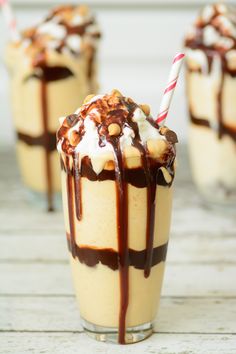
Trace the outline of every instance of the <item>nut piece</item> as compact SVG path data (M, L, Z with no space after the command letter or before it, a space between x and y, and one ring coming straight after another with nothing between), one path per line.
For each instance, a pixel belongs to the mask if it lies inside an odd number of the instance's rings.
M69 142L70 140L70 145L75 146L77 146L80 140L80 136L78 132L77 131L73 131L70 136Z
M167 141L173 143L177 143L178 141L178 139L176 133L173 131L164 126L160 128L160 133L165 136Z
M108 161L107 161L104 168L106 170L110 170L108 171L113 170L115 169L115 165L114 161L110 160Z
M161 139L159 140L148 140L147 143L148 150L150 154L153 158L158 159L159 159L161 162L167 150L168 146L166 141Z
M170 142L174 144L178 142L178 140L177 136L175 132L171 130L168 130L165 136L168 142Z
M116 123L111 123L108 127L108 131L110 136L118 136L120 134L121 130L120 126Z
M83 102L83 104L85 104L89 102L95 95L93 94L89 94L91 95L86 96Z
M120 97L124 96L120 93L121 92L116 89L113 89L111 92L111 94L116 96Z
M150 113L150 109L149 105L145 104L141 104L140 107L144 113L145 113L148 117Z
M160 129L160 134L165 136L165 135L169 129L165 126L162 126Z

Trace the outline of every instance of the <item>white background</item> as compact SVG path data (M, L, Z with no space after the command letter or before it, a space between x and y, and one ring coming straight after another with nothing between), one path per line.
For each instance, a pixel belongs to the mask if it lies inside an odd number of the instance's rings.
M93 7L97 15L103 34L100 52L100 92L107 92L113 88L117 88L126 95L130 96L139 103L151 104L153 116L157 114L164 86L165 86L172 58L182 45L184 33L196 16L204 1L182 0L127 0L114 1L104 0L94 0L89 2L83 1ZM0 28L0 51L1 55L0 70L0 109L1 113L0 128L0 145L12 144L14 140L14 133L8 96L8 77L3 60L4 47L8 37L8 33L1 15ZM16 0L12 2L16 14L19 27L23 28L36 23L45 15L50 7L67 1L27 0ZM168 119L167 125L177 132L181 141L185 141L187 137L187 118L184 85L184 76L182 72L173 101Z

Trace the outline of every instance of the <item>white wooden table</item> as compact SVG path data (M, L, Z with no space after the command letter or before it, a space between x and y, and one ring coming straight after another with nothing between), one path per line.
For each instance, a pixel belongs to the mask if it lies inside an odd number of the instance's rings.
M156 324L155 334L146 341L133 345L126 346L110 345L94 341L85 335L81 327L79 316L74 297L67 256L67 250L64 232L63 218L61 213L48 214L34 208L27 203L18 175L14 154L2 150L0 157L0 334L0 354L14 353L19 354L24 353L80 353L120 353L201 354L227 354L236 354L236 213L210 210L204 207L190 179L189 172L186 162L186 154L180 153L178 174L175 185L175 196L173 212L172 226L162 300Z

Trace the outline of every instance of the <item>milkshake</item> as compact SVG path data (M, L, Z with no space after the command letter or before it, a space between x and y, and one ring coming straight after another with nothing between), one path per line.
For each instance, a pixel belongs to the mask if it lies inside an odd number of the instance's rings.
M150 115L149 105L138 105L130 98L124 97L118 90L113 90L111 94L93 96L88 96L82 106L73 114L61 119L61 125L57 134L57 147L61 157L62 190L66 232L76 294L85 331L98 340L125 343L133 343L141 340L152 334L152 324L156 314L160 297L168 243L172 200L172 184L175 173L175 144L177 140L176 134L166 127L159 127Z
M70 112L75 110L78 104L81 104L88 93L97 91L97 79L96 56L97 46L100 33L95 20L89 9L84 6L68 6L59 7L53 10L43 22L36 26L23 31L20 41L9 44L6 53L6 60L11 76L11 89L13 109L13 114L17 139L17 152L22 179L25 185L39 196L40 194L47 195L48 210L53 210L53 195L60 190L60 172L56 147L56 131L58 123L58 116L66 115Z
M190 117L189 145L191 162L194 180L205 198L209 201L235 205L236 199L236 9L224 4L207 5L201 12L194 25L185 38L187 71L186 76L187 91Z

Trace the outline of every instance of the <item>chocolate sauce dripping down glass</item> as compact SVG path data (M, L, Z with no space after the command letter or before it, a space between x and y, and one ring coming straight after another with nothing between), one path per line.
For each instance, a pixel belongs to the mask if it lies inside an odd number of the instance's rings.
M38 57L35 63L35 71L33 74L26 78L25 82L32 78L36 78L40 80L41 90L42 121L43 125L43 136L36 138L31 138L18 132L18 137L23 140L23 139L29 144L35 145L40 143L44 148L45 152L46 181L47 185L47 205L48 211L54 211L53 200L52 173L50 159L50 152L56 149L56 143L54 139L52 139L52 134L48 130L48 101L47 86L49 82L65 79L69 77L73 76L73 74L70 70L65 67L61 66L45 66L46 59L45 54Z
M67 197L68 211L69 217L70 237L69 239L70 249L73 257L75 258L76 256L76 249L75 234L74 215L74 200L73 195L74 197L73 180L73 175L71 170L70 169L70 165L69 156L66 156L66 163L65 161L66 167L66 175L67 193Z
M146 178L147 186L147 199L146 234L146 259L144 272L144 276L147 278L150 274L151 267L152 261L153 246L154 234L154 229L155 207L156 184L156 183L150 171L149 162L147 156L146 150L140 142L134 140L133 145L140 151L142 164Z
M221 63L221 78L217 95L217 121L218 125L217 130L218 138L221 139L225 135L230 136L236 143L236 129L235 129L224 124L223 113L223 93L225 77L226 73L232 77L236 77L235 72L228 69L226 59L224 55L221 55L213 51L207 51L202 49L205 53L208 60L212 62L214 56L218 55ZM195 117L190 106L189 111L190 118L192 123L196 125L203 126L213 129L209 121L200 117ZM187 68L190 72L194 72L198 70L191 69ZM210 75L212 65L209 69L209 73ZM204 74L201 69L200 73Z
M48 211L52 211L54 210L53 205L53 199L52 178L51 172L50 157L50 153L47 148L50 144L50 138L48 132L48 114L47 93L47 84L46 82L43 78L41 81L41 97L43 125L43 129L45 153L45 162L46 172L47 194L47 203Z
M129 296L129 279L128 275L129 267L128 236L128 197L127 195L128 191L127 184L124 178L124 163L120 146L119 137L110 137L109 141L113 146L115 162L116 184L117 206L117 223L118 239L119 261L120 285L120 304L119 327L119 337L118 339L120 344L125 344L126 320L126 315L128 306Z
M75 200L76 214L78 221L80 221L82 216L82 198L81 191L82 193L81 186L81 178L79 162L79 155L78 153L74 153L73 160L74 182L74 190Z
M152 174L146 148L142 145L137 123L132 121L133 110L129 116L128 115L129 124L135 133L135 136L133 140L133 146L139 150L141 156L142 166L146 178L147 188L147 201L146 234L146 260L144 272L144 276L147 278L150 274L152 262L153 251L154 231L155 209L156 185L157 181L154 178L154 174ZM149 124L154 124L149 119Z
M224 70L227 65L226 62L225 57L220 56L221 64L221 78L218 92L217 99L217 106L218 124L218 138L221 139L223 135L224 132L223 127L223 93L225 74L225 70Z
M146 233L146 262L144 272L144 276L147 278L150 274L152 263L153 249L154 233L155 209L156 187L156 181L153 177L153 176L150 172L149 163L146 152L146 149L144 149L144 153L140 156L142 156L142 161L143 167L145 171L148 184L147 189L147 210Z
M198 49L202 50L205 54L208 62L208 74L210 74L212 70L212 65L214 57L219 57L221 64L221 79L217 96L217 109L218 131L218 138L221 139L225 135L229 135L236 142L236 130L228 126L224 125L223 118L223 92L225 75L226 73L235 79L236 76L236 70L228 69L226 58L226 53L223 49L219 48L218 49L206 47L203 43L203 32L204 24L198 28L196 37L192 39L187 39L185 42L185 46L194 49ZM211 128L210 123L206 120L199 117L194 117L191 111L191 108L189 108L190 116L192 123L199 125L205 126ZM202 69L198 69L186 68L190 72L199 72L205 74ZM228 36L234 41L234 45L233 50L236 46L236 40L232 36ZM215 17L220 14L215 6Z
M133 140L133 146L139 150L141 156L142 166L131 170L125 167L125 163L120 146L120 136L115 136L105 135L107 142L112 145L114 153L115 171L105 170L98 175L93 171L91 162L88 156L84 157L79 166L79 158L78 154L73 153L73 171L70 173L68 161L65 167L62 162L62 166L67 174L67 186L69 215L71 235L67 235L69 249L72 253L72 256L78 258L80 262L92 267L100 262L114 270L119 269L120 277L120 304L119 327L119 343L125 343L126 325L126 316L129 298L129 266L133 266L138 269L143 269L145 277L149 277L151 267L165 260L167 248L167 244L153 248L155 203L156 185L158 182L164 186L171 186L172 182L167 183L159 169L160 165L150 159L147 152L140 139L137 123L132 121L133 113L137 106L131 103L128 106L129 113L127 119L128 123L135 133ZM75 244L74 223L74 204L76 208L77 219L81 221L81 187L80 185L82 176L92 181L114 180L116 184L117 212L117 222L118 252L111 249L94 249L87 247L80 247ZM128 239L128 183L139 188L147 188L147 210L146 233L146 249L142 251L136 251L129 248ZM123 118L118 115L123 113L118 110L112 112L113 119L120 118L119 122L123 122ZM173 161L166 166L172 177L174 178ZM72 184L71 179L74 179L74 186L75 202L68 197L72 195ZM103 144L102 136L99 145Z

